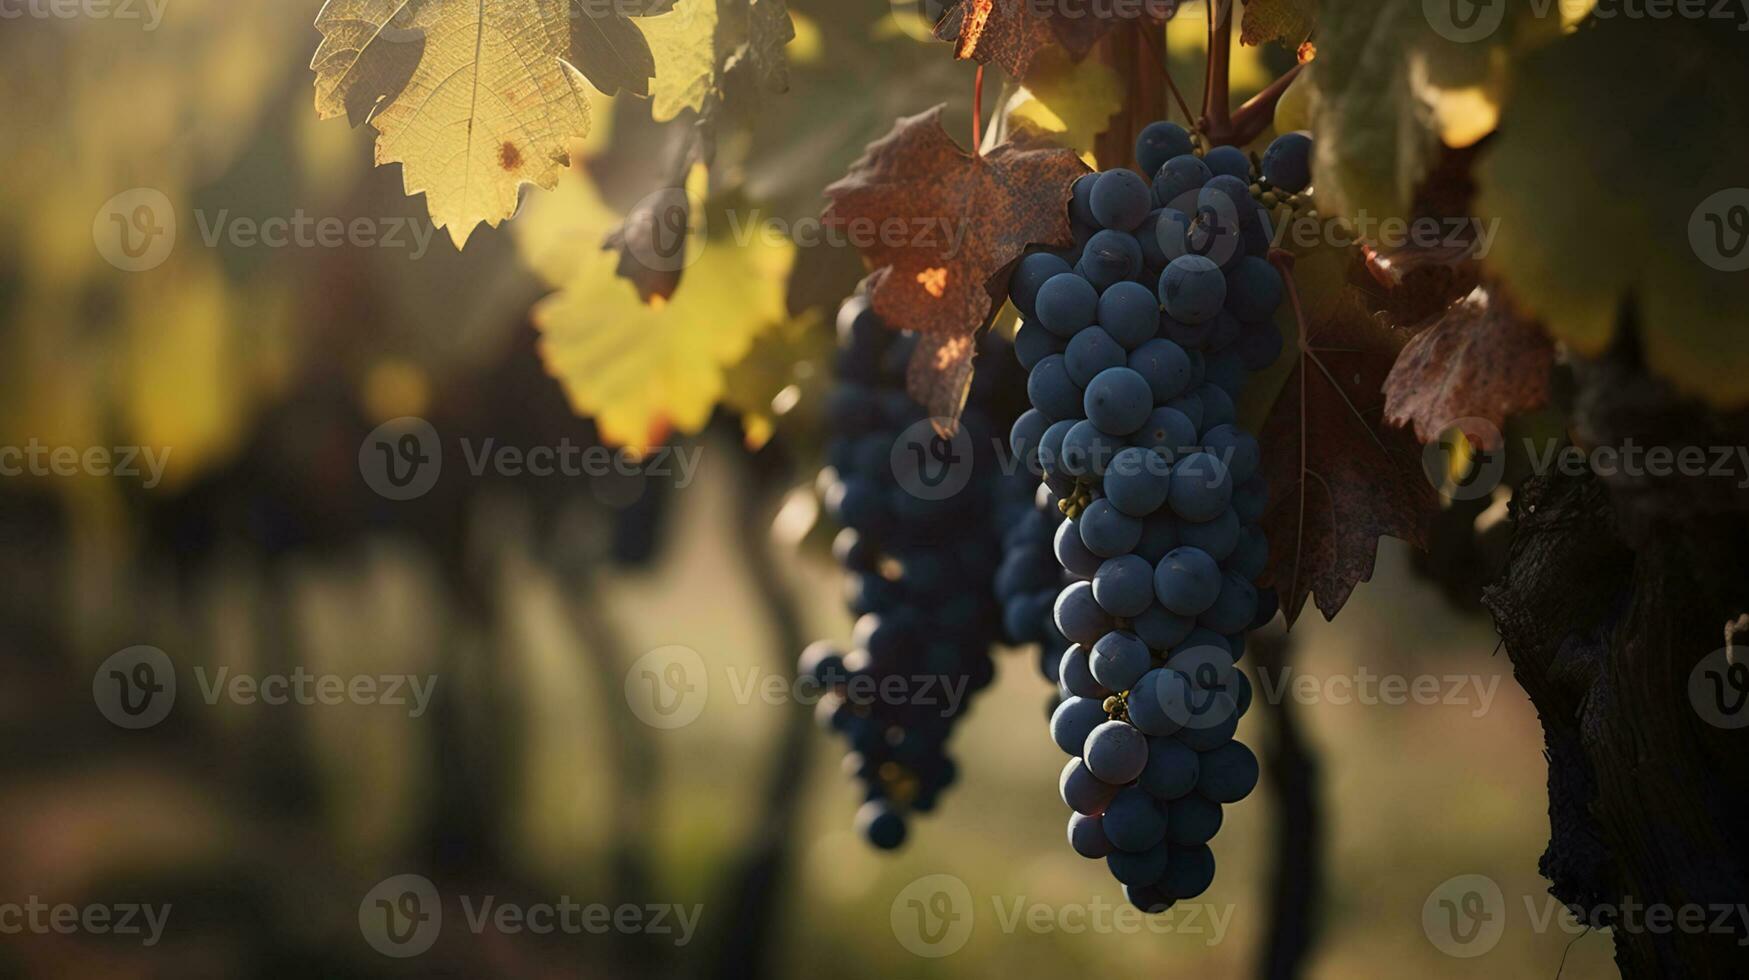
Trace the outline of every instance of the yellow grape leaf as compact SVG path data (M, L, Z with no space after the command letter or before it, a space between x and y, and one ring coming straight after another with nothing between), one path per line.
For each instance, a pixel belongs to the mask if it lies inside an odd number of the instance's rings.
M593 182L586 174L574 170L565 174L552 191L531 201L513 226L515 240L523 262L552 289L560 288L591 258L602 251L604 240L623 218L603 201Z
M716 83L717 62L715 44L717 21L717 0L679 0L669 12L643 20L641 27L656 60L655 78L652 87L652 117L659 122L675 119L684 109L700 110Z
M327 0L315 23L324 37L310 65L316 73L316 106L323 119L345 115L356 125L368 121L378 132L376 163L402 162L407 194L425 193L433 223L448 230L459 249L482 221L494 227L515 213L522 183L552 188L567 162L566 145L591 131L585 81L610 94L622 88L642 95L654 70L649 49L635 25L624 14L579 8L569 0L495 0L491 4L458 0Z
M1645 360L1653 371L1721 409L1749 403L1749 191L1744 188L1743 161L1749 158L1749 109L1739 95L1749 84L1740 35L1729 22L1676 22L1652 32L1626 19L1602 20L1529 56L1518 66L1499 132L1477 167L1477 213L1494 222L1498 236L1485 261L1554 335L1584 355L1599 355L1614 342L1625 303L1633 301Z
M562 382L576 411L595 419L604 440L643 452L661 440L670 428L689 435L702 429L725 390L725 370L742 360L759 334L784 319L785 280L795 251L792 244L773 245L762 235L742 247L728 242L709 242L686 272L684 283L670 301L645 305L631 283L615 274L615 256L605 253L590 255L568 285L536 306L533 317L543 335L542 350L547 369Z
M822 328L819 310L808 310L799 316L788 319L759 335L747 355L728 371L722 403L737 412L742 420L745 445L756 452L776 433L779 422L803 404L819 401L803 397L804 389L818 388L829 376L827 367L834 349L834 332Z
M1035 56L1023 87L1009 101L1008 118L1016 125L1035 130L1058 144L1074 149L1086 159L1092 153L1096 136L1106 130L1110 119L1121 109L1125 92L1123 82L1110 66L1089 57L1075 65L1064 48L1044 48Z

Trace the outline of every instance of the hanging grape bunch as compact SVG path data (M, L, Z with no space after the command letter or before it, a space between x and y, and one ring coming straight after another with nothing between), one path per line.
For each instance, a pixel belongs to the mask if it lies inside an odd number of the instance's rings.
M1071 845L1081 856L1104 859L1134 905L1152 913L1201 894L1212 883L1215 862L1209 843L1222 823L1222 807L1249 796L1258 778L1257 758L1234 735L1253 693L1235 663L1244 653L1246 632L1274 618L1276 600L1253 585L1267 565L1268 546L1258 525L1268 498L1257 441L1237 425L1234 404L1249 374L1269 366L1283 345L1272 318L1284 295L1284 280L1268 259L1272 231L1265 207L1306 189L1310 141L1300 134L1283 135L1267 151L1261 180L1239 149L1222 145L1199 155L1190 133L1170 122L1147 126L1137 141L1136 157L1153 182L1123 168L1085 176L1075 184L1070 210L1075 246L1027 255L1012 278L1011 299L1024 318L1015 342L1032 406L1011 430L1011 446L1038 472L1066 518L1055 530L1054 555L1073 581L1055 599L1053 624L1070 643L1056 672L1064 698L1050 721L1051 737L1071 758L1059 777Z
M972 697L994 679L991 646L1002 639L1002 611L992 588L1001 554L1000 504L1031 483L1026 473L1003 473L994 452L996 435L1015 417L1022 382L1004 343L987 339L984 362L995 367L977 372L956 439L929 441L918 436L928 430L927 413L905 392L905 374L917 337L887 329L860 295L842 304L838 322L837 382L828 405L828 468L821 472L821 488L830 515L840 526L833 554L846 571L847 605L857 618L849 653L823 641L803 652L798 671L827 691L818 706L820 722L850 744L845 766L864 786L865 801L856 818L859 832L878 849L896 849L905 839L909 814L930 812L957 774L945 744ZM946 464L969 467L966 486L944 495L916 492L896 476L894 457L916 449L929 456L969 452L972 458ZM898 698L879 693L897 677Z

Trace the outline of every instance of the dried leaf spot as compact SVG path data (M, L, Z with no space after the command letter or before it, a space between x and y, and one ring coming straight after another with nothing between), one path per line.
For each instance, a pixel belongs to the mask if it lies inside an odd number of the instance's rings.
M507 141L500 146L498 157L501 168L507 172L513 172L521 167L523 160L522 154L513 142Z
M966 23L961 31L955 57L963 60L973 57L988 26L988 22L994 7L994 0L971 0L971 8L967 13Z
M917 275L916 279L933 298L940 299L945 295L948 279L948 269L941 267L932 267L925 270Z

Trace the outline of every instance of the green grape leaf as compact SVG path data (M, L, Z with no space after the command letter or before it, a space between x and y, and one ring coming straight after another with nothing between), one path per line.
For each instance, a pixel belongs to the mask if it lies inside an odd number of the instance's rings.
M1644 358L1653 372L1721 409L1749 405L1749 237L1749 195L1742 165L1749 159L1749 63L1742 58L1741 36L1730 23L1680 22L1649 29L1639 22L1617 19L1596 22L1520 63L1499 133L1478 166L1478 212L1498 221L1498 239L1486 263L1552 334L1583 355L1599 355L1614 341L1626 301L1635 304Z

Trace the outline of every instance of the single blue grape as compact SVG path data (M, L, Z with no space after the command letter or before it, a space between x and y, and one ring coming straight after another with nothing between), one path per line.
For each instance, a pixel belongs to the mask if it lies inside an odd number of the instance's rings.
M1131 553L1140 540L1143 521L1123 513L1107 500L1099 498L1087 506L1077 520L1083 543L1089 551L1103 558L1112 558Z
M1211 427L1203 433L1202 442L1205 449L1223 462L1235 483L1242 484L1257 472L1261 459L1261 450L1255 438L1231 423Z
M1030 469L1035 469L1038 465L1038 447L1051 422L1043 414L1036 409L1029 409L1017 419L1011 429L1009 442L1010 448L1017 460Z
M1165 805L1168 826L1167 841L1174 845L1185 846L1205 844L1217 834L1223 821L1223 814L1221 805L1198 794L1192 793L1173 800Z
M1084 697L1069 697L1060 704L1052 716L1050 727L1053 742L1066 753L1072 756L1080 756L1087 739L1094 729L1108 720L1100 699Z
M1219 516L1210 522L1182 522L1178 528L1179 541L1184 545L1196 548L1206 553L1218 562L1224 562L1236 550L1241 534L1241 526L1235 512L1230 506Z
M1124 350L1108 331L1098 326L1092 326L1078 333L1068 343L1064 354L1065 365L1072 380L1084 389L1101 371L1125 364L1127 359Z
M1239 261L1247 255L1240 217L1235 213L1222 213L1219 207L1214 205L1201 205L1197 211L1187 233L1186 244L1190 253L1208 258L1225 271L1234 268Z
M1142 613L1131 620L1131 628L1151 650L1166 650L1181 643L1194 627L1194 620L1170 612L1156 602Z
M1122 630L1113 630L1095 643L1089 655L1089 664L1093 677L1101 686L1113 690L1128 690L1148 671L1152 660L1149 648L1133 634Z
M1143 887L1156 885L1166 873L1168 860L1168 847L1164 841L1146 851L1138 853L1116 850L1106 857L1108 869L1119 882L1127 886ZM1168 826L1171 818L1168 813Z
M1156 451L1170 462L1181 455L1197 446L1196 427L1190 418L1178 408L1163 405L1152 411L1142 429L1130 439L1132 443Z
M1152 736L1172 735L1180 731L1193 713L1191 703L1193 692L1186 678L1178 671L1167 668L1156 668L1145 673L1131 689L1126 699L1129 720L1139 731Z
M1136 547L1135 554L1155 564L1174 548L1178 546L1176 518L1167 509L1160 509L1143 519L1143 530L1141 538Z
M1194 211L1195 193L1215 175L1203 160L1193 155L1185 154L1170 159L1156 171L1152 188L1154 200L1157 206L1185 211Z
M1079 644L1072 644L1064 652L1058 663L1058 680L1069 696L1094 700L1102 704L1104 699L1114 692L1100 683L1092 674L1089 655L1086 648ZM1082 735L1083 744L1086 738Z
M1148 448L1132 446L1118 450L1104 474L1103 487L1106 498L1120 511L1130 516L1144 519L1162 507L1169 491L1169 466L1166 457Z
M1071 270L1054 276L1042 285L1038 292L1036 302L1036 318L1046 330L1066 340L1093 323L1097 308L1098 292L1090 282Z
M1087 737L1083 757L1089 771L1103 782L1114 785L1122 785L1134 781L1145 766L1147 755L1146 736L1128 722L1113 720L1099 725Z
M1199 623L1222 634L1240 633L1249 627L1257 612L1257 591L1246 576L1234 572L1226 575L1219 595L1213 605L1198 617Z
M1081 477L1102 475L1123 444L1118 438L1107 434L1090 420L1083 419L1074 424L1065 437L1063 447L1063 464L1065 472Z
M1094 183L1090 200L1091 211L1100 225L1107 229L1130 233L1141 223L1153 206L1150 186L1136 173L1127 169L1113 169L1100 174Z
M1186 795L1197 789L1201 772L1200 755L1175 738L1156 736L1149 739L1149 760L1138 780L1138 785L1160 801L1166 802Z
M1196 695L1193 688L1190 714L1184 726L1175 736L1188 746L1200 752L1209 750L1232 739L1236 732L1238 720L1237 704L1230 694L1222 693Z
M1198 793L1218 803L1229 804L1244 800L1255 788L1259 778L1259 763L1254 753L1241 742L1232 741L1200 754L1200 774L1195 787Z
M1211 208L1223 217L1231 217L1242 223L1255 212L1255 203L1250 194L1248 180L1232 175L1215 174L1198 192L1196 210Z
M1220 426L1233 424L1236 420L1236 407L1231 396L1219 386L1205 381L1193 391L1203 404L1202 430L1206 431Z
M1038 441L1038 462L1046 477L1063 475L1063 440L1068 438L1069 430L1075 428L1075 420L1063 419L1050 424Z
M1182 616L1196 617L1213 605L1220 592L1222 577L1218 564L1208 555L1196 548L1180 547L1169 553L1156 567L1155 580L1156 597L1167 610Z
M1261 160L1262 175L1271 187L1293 194L1303 191L1311 182L1311 161L1312 141L1309 135L1303 132L1290 132L1279 135L1266 149Z
M1173 512L1185 521L1205 521L1214 519L1230 505L1233 483L1225 466L1217 457L1205 452L1195 452L1182 457L1172 467L1169 503Z
M1214 854L1207 845L1170 846L1167 868L1157 887L1164 895L1174 901L1191 900L1203 894L1212 883L1216 871Z
M1268 484L1264 476L1260 472L1235 488L1231 503L1243 524L1256 523L1268 509Z
M1102 431L1113 436L1127 436L1141 429L1153 408L1152 389L1140 374L1126 366L1108 368L1100 373L1087 385L1083 399L1084 415Z
M1099 175L1095 172L1081 175L1073 184L1069 211L1071 223L1078 226L1097 227L1098 222L1091 209L1091 197Z
M1086 815L1099 815L1117 792L1118 787L1104 782L1095 777L1081 758L1072 758L1065 766L1059 778L1059 790L1064 803L1074 811Z
M1025 319L1016 333L1014 345L1016 356L1024 369L1030 371L1045 357L1051 354L1061 354L1065 348L1063 340L1047 331L1035 319Z
M1123 885L1126 900L1135 908L1149 915L1158 915L1170 910L1175 903L1157 886L1138 886Z
M1010 296L1018 310L1027 318L1034 317L1038 294L1045 282L1057 275L1071 272L1070 266L1059 257L1047 252L1033 252L1022 259L1011 278Z
M1101 859L1113 852L1113 846L1103 828L1101 816L1091 816L1079 813L1072 813L1069 819L1067 830L1068 839L1073 850L1082 857L1093 859Z
M1188 390L1192 379L1192 370L1189 356L1181 346L1166 338L1153 338L1139 345L1128 356L1127 365L1141 376L1148 385L1155 403L1164 404Z
M1160 309L1155 293L1140 283L1120 282L1105 291L1099 299L1097 311L1098 321L1109 335L1127 351L1136 350L1154 338L1160 326Z
M1186 255L1172 260L1160 277L1159 295L1168 315L1174 319L1189 323L1200 323L1211 319L1220 312L1226 299L1226 281L1218 265L1209 259L1198 255Z
M1166 817L1152 795L1135 785L1121 789L1114 796L1103 815L1102 826L1106 836L1113 847L1126 852L1144 852L1161 843L1165 838L1167 827Z
M874 846L882 850L895 850L904 843L907 829L903 817L882 801L872 800L863 804L856 814L855 821L858 833Z
M1081 388L1074 383L1067 370L1063 355L1052 354L1045 357L1033 368L1028 377L1027 390L1030 403L1048 418L1054 421L1081 417L1084 397Z
M1278 271L1265 259L1247 255L1238 260L1227 274L1226 291L1226 306L1240 321L1251 322L1265 321L1273 316L1284 295L1283 281Z
M1113 622L1098 604L1093 595L1090 582L1075 582L1064 588L1057 596L1053 607L1054 621L1057 628L1068 640L1090 646L1113 628Z
M1105 560L1089 551L1081 540L1078 523L1074 520L1064 520L1054 532L1053 549L1058 563L1071 574L1083 579L1093 579Z
M1105 290L1118 283L1132 278L1142 270L1144 259L1141 245L1134 235L1124 231L1105 230L1097 233L1089 241L1077 269L1096 291Z
M1112 616L1127 619L1140 615L1153 603L1153 567L1145 558L1132 554L1105 560L1092 578L1095 599Z
M1188 132L1179 124L1168 121L1156 121L1145 127L1138 136L1135 145L1135 156L1144 174L1155 174L1168 160L1193 153L1193 144Z
M1249 182L1251 177L1250 162L1243 151L1233 146L1219 146L1211 149L1204 155L1203 161L1212 173L1218 176L1226 175Z

